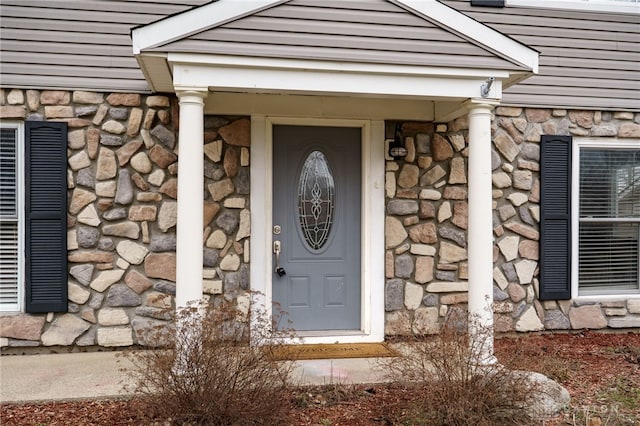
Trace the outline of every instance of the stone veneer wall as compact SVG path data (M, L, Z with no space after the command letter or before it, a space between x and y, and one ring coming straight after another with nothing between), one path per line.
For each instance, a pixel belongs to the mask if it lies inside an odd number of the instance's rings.
M408 154L402 161L386 161L386 287L385 292L386 334L437 333L441 323L452 308L466 309L468 284L466 242L467 218L467 118L463 117L447 124L401 123ZM493 124L493 149L492 154L494 213L494 309L495 327L497 332L640 327L640 299L622 297L605 301L538 301L539 220L540 216L539 194L540 136L544 134L618 138L640 138L640 114L627 112L575 111L544 109L497 107ZM388 136L393 127L396 123L387 123Z
M174 311L175 279L175 240L178 143L176 137L179 125L177 100L173 97L115 93L108 94L80 91L47 91L2 89L0 96L0 117L4 120L41 120L64 121L68 123L68 222L69 298L68 313L43 315L5 314L0 317L0 343L3 348L43 346L93 346L116 347L134 345L154 345L149 332L154 327L167 325ZM245 118L205 117L204 270L204 291L207 297L221 294L248 309L250 212L249 207L249 170L250 122Z

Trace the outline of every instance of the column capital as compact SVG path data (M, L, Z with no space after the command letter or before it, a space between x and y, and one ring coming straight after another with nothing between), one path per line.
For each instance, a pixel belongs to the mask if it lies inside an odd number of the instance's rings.
M500 99L476 98L470 98L463 102L463 106L470 111L477 109L484 109L490 111L500 104Z
M176 94L181 101L184 98L190 97L194 97L199 98L203 100L208 96L209 92L207 87L186 87L182 88L176 88Z

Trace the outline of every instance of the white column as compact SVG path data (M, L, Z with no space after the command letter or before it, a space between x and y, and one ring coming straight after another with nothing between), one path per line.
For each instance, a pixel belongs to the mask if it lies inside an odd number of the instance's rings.
M178 170L177 218L176 277L176 309L187 307L189 302L198 301L202 299L203 263L203 202L204 180L204 99L208 93L206 89L178 92L180 111Z
M468 268L470 335L474 344L481 350L480 361L485 364L496 362L493 352L493 249L491 139L491 126L492 110L496 103L486 99L467 101L469 128L468 143L469 147L468 164Z

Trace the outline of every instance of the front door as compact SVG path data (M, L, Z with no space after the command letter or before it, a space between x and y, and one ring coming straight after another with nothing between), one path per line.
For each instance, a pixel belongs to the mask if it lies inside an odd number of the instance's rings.
M272 291L273 299L287 315L291 327L297 331L348 330L360 330L361 326L361 128L273 125L273 246Z

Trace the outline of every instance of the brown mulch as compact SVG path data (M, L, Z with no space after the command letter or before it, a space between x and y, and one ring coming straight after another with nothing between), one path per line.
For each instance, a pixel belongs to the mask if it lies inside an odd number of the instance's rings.
M497 356L503 362L510 363L517 368L542 372L558 381L567 388L572 397L573 412L590 407L611 407L640 422L640 333L607 333L585 332L581 333L561 333L497 339L495 347ZM382 411L383 407L409 398L408 390L398 385L331 385L321 388L296 389L288 396L291 401L291 409L285 425L343 425L356 426L388 424ZM129 425L152 424L163 425L164 421L151 419L146 416L139 401L133 400L99 400L14 404L4 404L0 406L0 425ZM545 423L545 425L573 425L570 414L566 413Z

